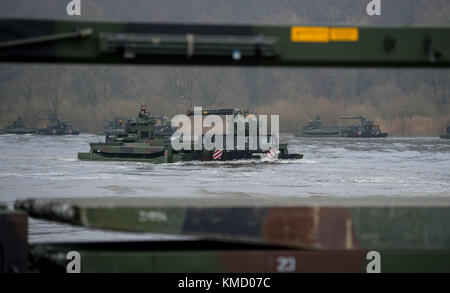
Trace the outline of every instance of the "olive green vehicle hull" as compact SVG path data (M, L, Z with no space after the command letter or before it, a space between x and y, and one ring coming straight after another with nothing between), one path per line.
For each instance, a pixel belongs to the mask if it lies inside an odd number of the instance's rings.
M147 158L141 157L143 158L129 157L118 157L120 156L114 157L106 157L102 155L99 155L91 153L78 153L78 159L84 161L125 161L138 162L159 163L171 163L181 161L176 155L173 160L169 160L167 156L161 156L154 158Z
M444 134L440 135L440 138L445 139L450 139L450 134Z
M30 264L40 272L66 272L68 261L66 256L69 251L80 252L81 272L156 272L189 273L204 272L254 273L277 272L369 272L373 254L379 255L381 272L450 272L450 202L444 198L388 198L384 197L364 198L286 198L282 200L274 198L225 198L108 198L74 198L16 200L16 208L27 211L32 217L62 222L95 229L117 230L130 232L157 233L191 238L171 241L143 241L80 243L47 243L30 245Z
M447 198L432 197L426 199L416 198L388 198L382 197L338 199L329 197L311 198L232 198L154 198L109 198L87 198L33 199L16 201L16 208L27 211L30 216L73 224L90 228L143 233L159 233L173 235L201 237L218 241L232 240L236 243L245 243L307 249L344 250L405 250L441 250L450 249L450 202Z
M319 28L318 34L314 33L317 29L306 26L272 25L215 25L159 23L106 22L79 20L44 20L2 19L0 22L1 62L42 62L109 64L173 64L246 66L250 65L267 66L378 66L450 67L450 55L445 53L450 51L450 28L442 27L340 27L326 26ZM232 58L234 50L240 51L240 58ZM195 35L192 45L186 35ZM316 37L324 37L321 41L314 41ZM336 33L338 38L327 38ZM195 50L190 53L191 44Z
M224 151L221 157L217 159L213 159L214 151L205 150L179 151L173 151L170 146L166 146L158 145L158 142L154 142L154 145L143 143L135 143L122 145L114 144L92 143L90 153L78 153L78 159L85 161L127 161L138 162L161 163L174 163L184 161L220 161L243 160L258 159L267 152L239 150ZM286 144L280 144L280 150L279 159L302 159L304 155L298 154L290 154L288 153Z
M184 161L213 161L211 158L213 152L209 151L198 151L200 152L195 152L179 154L172 154L171 159L167 156L162 156L155 158L145 159L147 158L120 157L107 157L91 153L78 153L78 159L84 161L128 161L135 162L162 163L174 163ZM215 161L227 161L243 159L256 159L256 157L252 157L247 153L241 156L237 157L232 155L228 156L225 154L223 158ZM279 159L302 159L304 155L298 154L297 154L283 156Z

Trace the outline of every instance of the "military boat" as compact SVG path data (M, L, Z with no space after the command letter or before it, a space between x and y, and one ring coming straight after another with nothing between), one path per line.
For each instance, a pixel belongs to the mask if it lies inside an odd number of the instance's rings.
M364 138L387 137L388 134L384 132L381 132L379 125L375 125L373 121L369 120L362 116L348 117L340 117L341 122L339 126L323 127L322 122L318 114L315 120L311 120L303 127L301 132L293 134L297 137L341 137L360 138ZM342 120L360 120L360 124L351 126L343 126Z
M310 120L302 129L300 133L295 133L296 138L297 137L343 137L345 134L342 127L337 126L327 127L323 127L322 122L319 115L317 115L315 119L316 120Z
M386 137L389 135L385 132L381 132L379 125L375 125L373 121L369 120L362 116L357 116L355 117L341 117L340 120L360 120L360 125L346 127L343 131L345 137L362 138L369 138Z
M450 126L447 126L446 131L446 133L445 134L441 134L440 137L441 138L446 139L450 139Z
M34 128L28 127L30 126L25 125L24 121L19 117L18 119L14 121L9 125L5 128L3 133L8 134L31 134L36 133L36 129Z
M113 120L110 120L108 124L104 126L104 131L103 131L106 136L105 142L113 142L116 137L124 137L127 135L125 130L126 120L125 118L117 118ZM155 122L154 129L156 135L161 134L162 136L166 136L170 137L176 130L176 128L172 127L170 122L166 116L160 116L155 118Z
M171 137L155 131L156 118L150 117L145 105L143 105L137 118L127 120L125 128L125 135L121 136L117 136L112 139L108 139L103 143L90 143L90 153L79 153L77 157L81 160L110 161L138 161L156 163L170 163L184 161L225 161L243 159L251 159L266 158L267 155L272 159L302 159L304 155L298 154L288 154L287 144L279 144L278 150L263 151L259 146L256 150L249 150L249 148L241 149L236 146L237 139L233 140L235 144L232 150L227 150L226 146L221 150L208 150L204 148L197 150L193 147L191 149L173 150L171 140L176 138ZM202 111L202 117L209 115L238 115L243 113L238 109L222 109L218 110L206 110ZM192 116L194 112L188 112L187 117ZM248 138L246 142L248 147Z
M51 116L49 117L41 120L50 120L52 124L49 125L45 128L40 128L37 133L41 135L77 135L81 132L80 131L74 130L71 125L67 123L67 121L61 119L60 117L56 116Z

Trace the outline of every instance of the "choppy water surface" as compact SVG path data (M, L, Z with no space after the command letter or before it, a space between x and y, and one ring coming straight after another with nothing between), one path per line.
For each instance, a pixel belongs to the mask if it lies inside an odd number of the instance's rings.
M18 198L119 196L124 197L276 197L291 196L305 197L322 195L339 197L358 196L441 196L450 197L450 141L434 137L390 138L381 139L297 138L290 136L282 136L282 141L289 143L289 152L305 154L304 160L275 162L243 161L225 163L201 162L156 165L145 163L119 162L90 162L78 161L76 153L89 151L89 142L102 141L102 136L83 134L79 136L56 137L29 135L0 135L0 202L11 204ZM30 226L30 241L61 240L83 240L95 238L114 238L120 235L95 231L89 231L65 225L33 220ZM131 236L121 235L126 238Z

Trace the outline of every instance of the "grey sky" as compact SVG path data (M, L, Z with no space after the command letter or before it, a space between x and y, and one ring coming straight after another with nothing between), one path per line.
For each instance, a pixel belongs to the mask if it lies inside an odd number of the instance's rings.
M205 22L210 23L270 23L337 24L372 25L439 25L446 26L450 25L450 0L381 0L382 6L382 16L367 16L366 7L370 0L225 0L86 0L82 0L82 18L115 19L133 21ZM6 17L59 18L69 18L66 14L66 6L71 0L1 0L0 5L0 17Z

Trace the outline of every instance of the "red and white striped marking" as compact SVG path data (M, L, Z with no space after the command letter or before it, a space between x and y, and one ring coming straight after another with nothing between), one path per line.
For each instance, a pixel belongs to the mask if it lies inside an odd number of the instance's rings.
M221 159L222 156L224 151L222 150L215 150L212 157L213 160L217 160Z
M276 158L277 154L277 152L275 150L271 149L270 149L267 154L266 156L267 157L265 158L270 160Z

